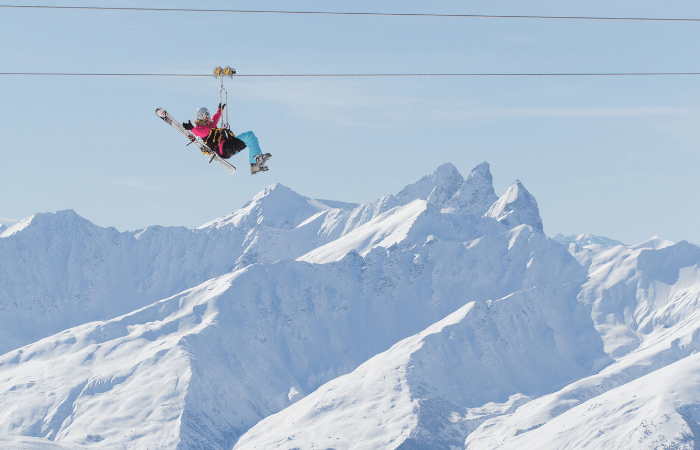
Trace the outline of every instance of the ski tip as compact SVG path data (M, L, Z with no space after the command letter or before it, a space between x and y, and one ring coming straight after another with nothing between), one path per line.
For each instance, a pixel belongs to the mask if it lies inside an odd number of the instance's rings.
M166 112L165 110L161 108L157 108L155 112L158 117L163 118L165 117L167 113Z

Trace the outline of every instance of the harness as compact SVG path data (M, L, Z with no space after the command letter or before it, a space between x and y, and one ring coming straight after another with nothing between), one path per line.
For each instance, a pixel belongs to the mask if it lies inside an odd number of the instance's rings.
M215 151L221 153L220 146L223 141L233 138L235 138L235 136L228 127L223 128L212 128L207 136L204 140L205 144Z

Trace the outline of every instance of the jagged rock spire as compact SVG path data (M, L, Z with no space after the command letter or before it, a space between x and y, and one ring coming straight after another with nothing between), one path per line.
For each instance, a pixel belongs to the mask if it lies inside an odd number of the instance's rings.
M535 197L531 195L520 181L516 180L500 198L493 204L485 215L487 217L491 217L506 225L510 228L523 224L530 225L536 230L543 233L543 226L538 207Z
M495 193L493 186L493 178L490 172L490 166L488 162L483 162L475 167L464 182L445 205L446 208L453 208L455 212L478 215L479 216L483 215L498 198Z
M396 205L400 205L407 204L416 199L423 199L427 200L429 196L432 203L440 205L450 199L463 183L464 179L455 166L450 163L445 163L438 167L431 175L427 175L423 177L417 182L407 186L395 196L395 201Z

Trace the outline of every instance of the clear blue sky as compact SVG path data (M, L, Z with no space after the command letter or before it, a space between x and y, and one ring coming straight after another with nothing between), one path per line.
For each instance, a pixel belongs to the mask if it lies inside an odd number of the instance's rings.
M212 78L0 77L0 121L4 139L0 145L0 217L19 219L31 214L71 208L99 225L131 231L149 225L183 225L191 228L236 210L267 185L279 182L306 196L360 203L393 193L450 161L466 176L476 163L490 161L498 195L518 178L538 200L546 234L594 233L635 244L654 235L700 243L700 125L700 77L266 79L240 78L227 81L232 129L237 133L254 130L264 151L273 153L269 172L251 177L245 156L237 155L230 160L242 170L232 177L207 160L153 114L162 106L183 122L200 106L217 107L219 82ZM208 73L220 64L233 66L241 73L598 72L700 72L700 23L560 21L528 20L32 10L0 9L0 72L85 72ZM497 14L700 17L700 3L684 1L528 1L247 1L104 1L48 2L42 4L69 5ZM9 1L4 4L31 5L39 2Z

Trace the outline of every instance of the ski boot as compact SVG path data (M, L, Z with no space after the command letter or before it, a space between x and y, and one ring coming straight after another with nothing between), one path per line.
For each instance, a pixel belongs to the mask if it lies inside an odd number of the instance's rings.
M269 153L261 153L254 156L256 160L256 164L263 165L264 165L265 161L266 161L271 158L271 154Z
M270 169L268 167L262 164L258 163L251 163L251 173L252 175L256 174L260 172L268 171Z

